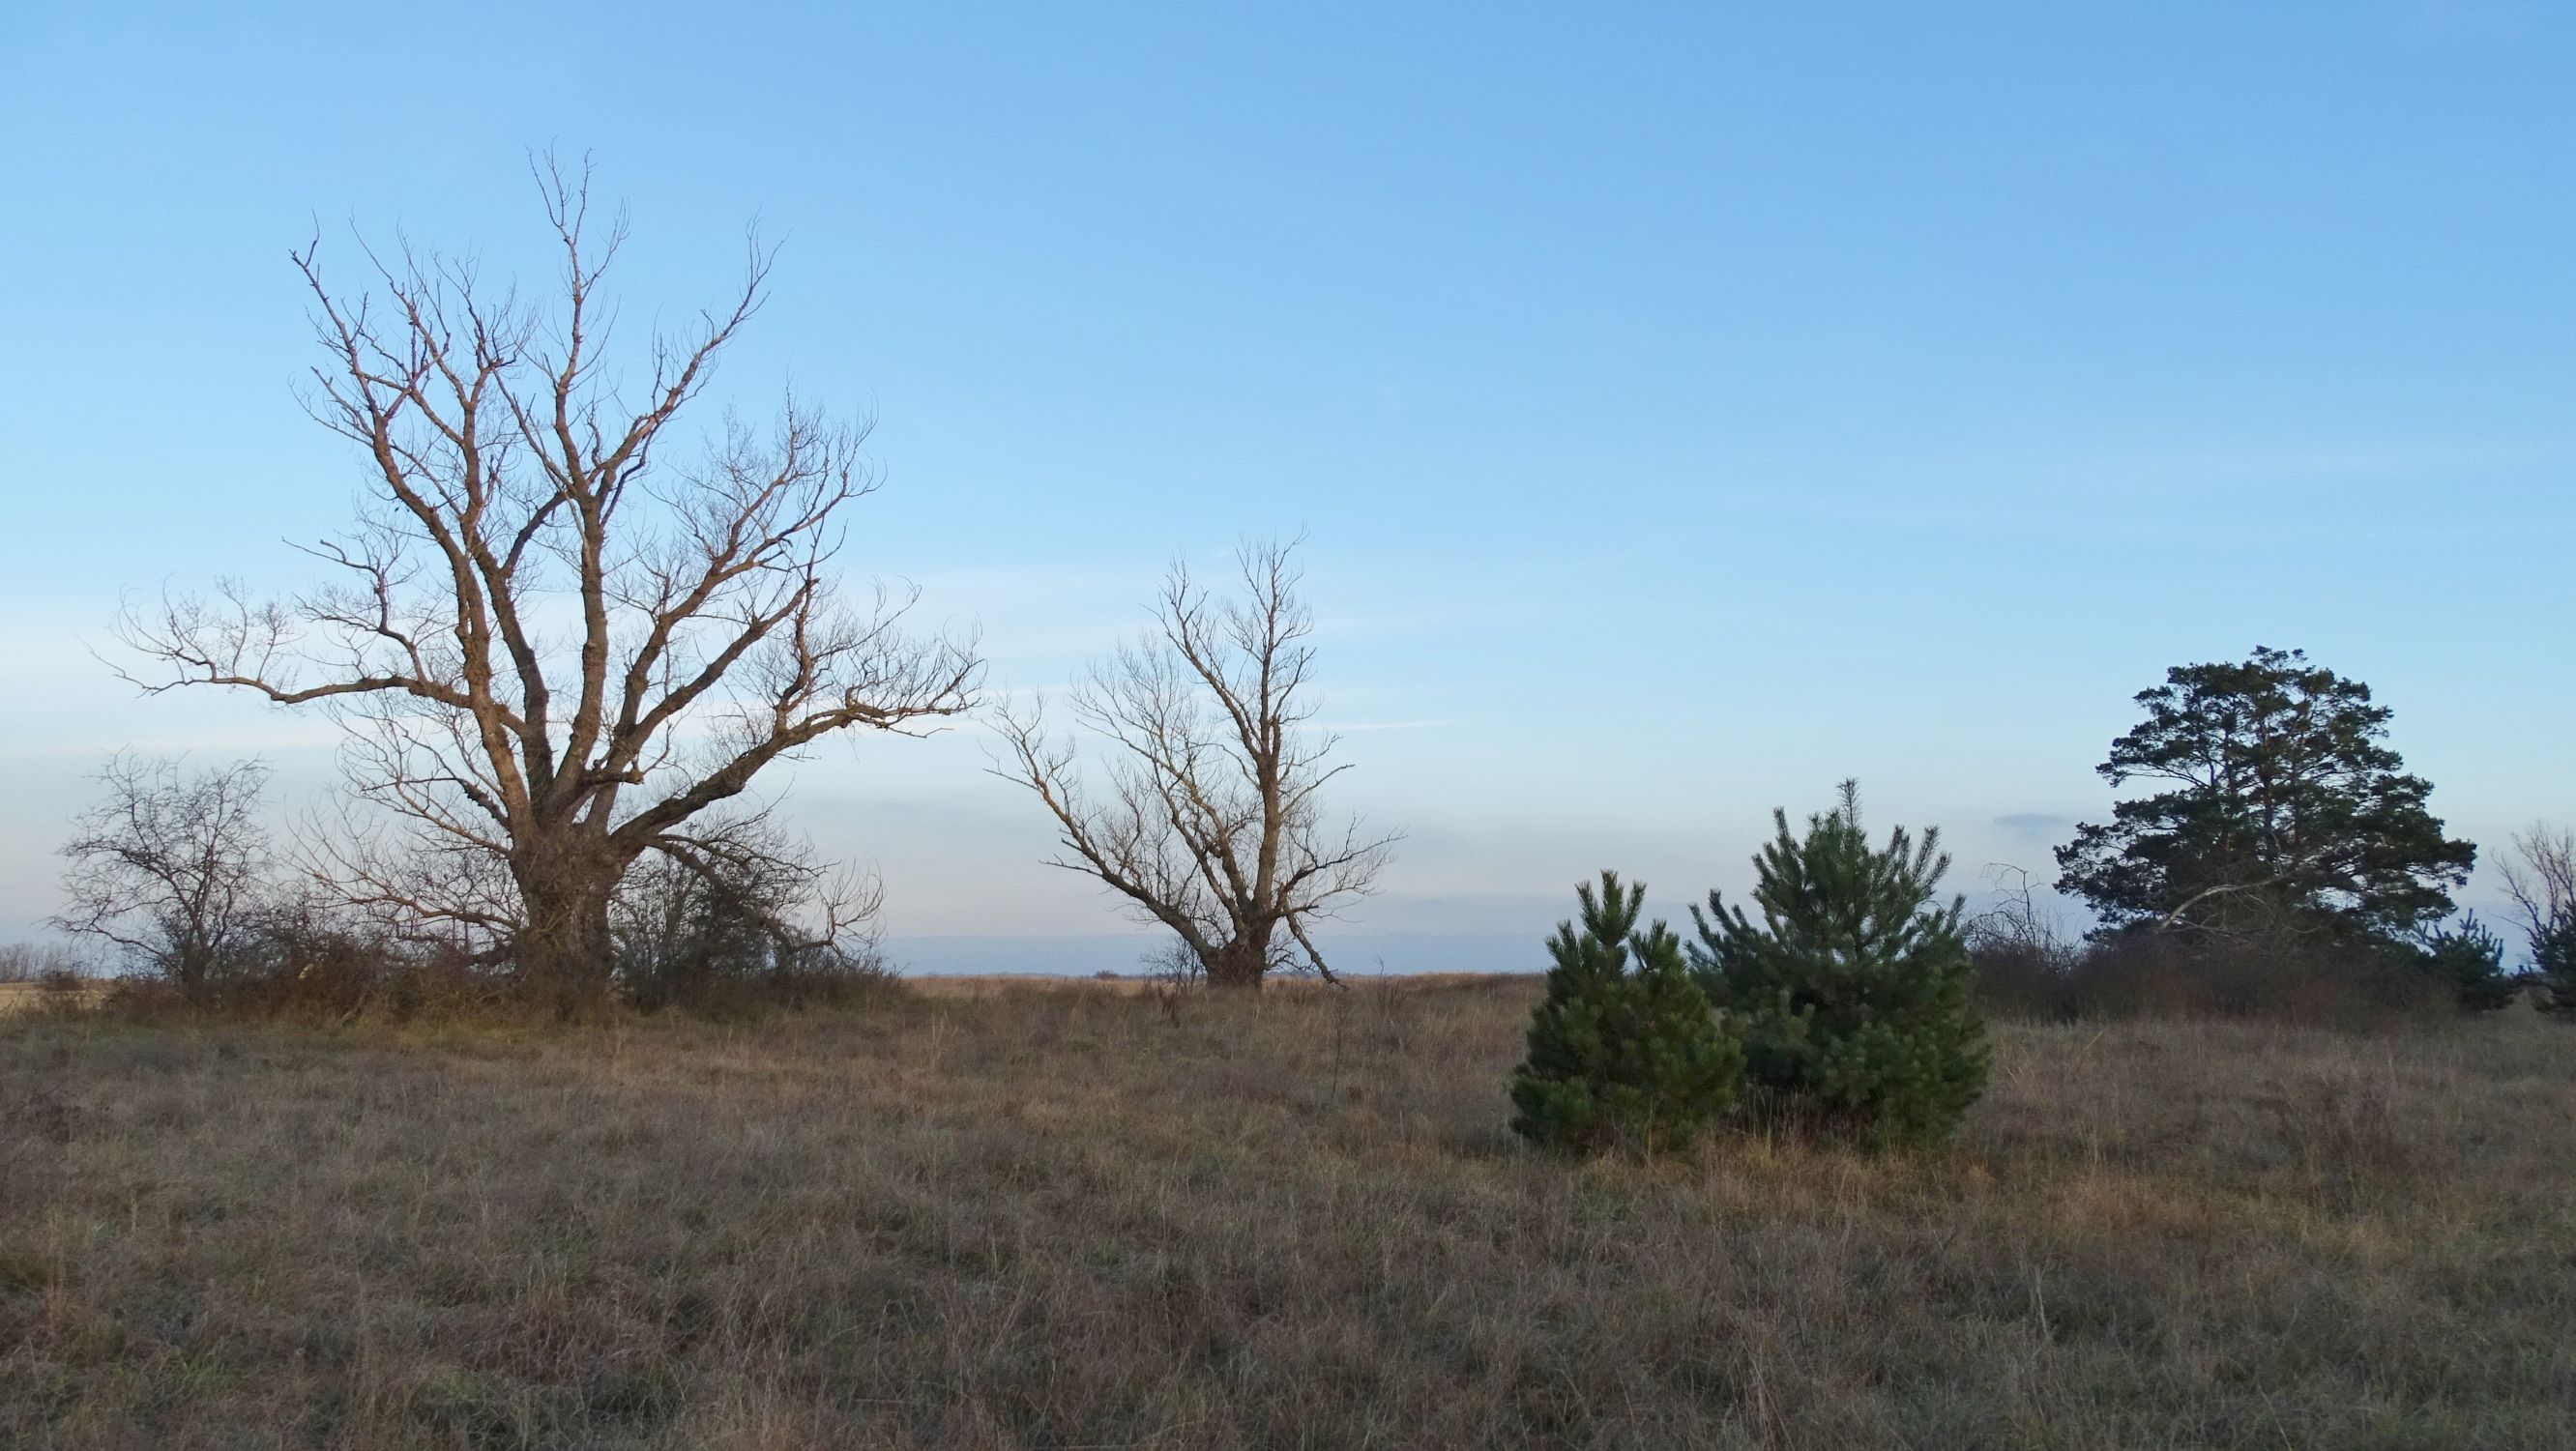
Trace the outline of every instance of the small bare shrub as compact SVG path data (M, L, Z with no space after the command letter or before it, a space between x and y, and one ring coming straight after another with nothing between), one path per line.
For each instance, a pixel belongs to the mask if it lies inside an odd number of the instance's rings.
M2073 1016L2072 980L2082 949L2039 903L2027 869L2000 864L1987 868L1987 876L2002 890L1994 906L1965 923L1964 932L1976 971L1976 997L1991 1012L2018 1017L2057 1020Z
M615 980L624 1003L646 1013L674 1007L720 1015L848 1002L891 984L895 976L879 951L874 925L881 895L873 879L830 871L801 846L765 829L736 836L750 848L689 858L665 856L642 862L621 886L611 919Z

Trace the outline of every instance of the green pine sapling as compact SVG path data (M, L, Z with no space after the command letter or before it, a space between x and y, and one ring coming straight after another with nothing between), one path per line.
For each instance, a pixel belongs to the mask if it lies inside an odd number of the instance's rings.
M1963 901L1935 908L1934 890L1950 864L1931 829L1916 846L1899 827L1883 849L1872 849L1861 827L1856 783L1845 781L1839 808L1810 818L1804 837L1792 834L1784 811L1775 811L1776 838L1755 858L1760 926L1710 892L1707 912L1692 908L1699 939L1688 954L1711 1003L1743 1020L1749 1082L1756 1108L1772 1118L1842 1133L1873 1143L1921 1143L1944 1138L1983 1088L1988 1070L1983 1025L1972 999L1974 968L1961 928Z
M1577 887L1582 927L1563 921L1548 946L1555 963L1528 1033L1528 1054L1511 1081L1515 1132L1542 1144L1579 1153L1615 1147L1645 1156L1689 1147L1709 1123L1732 1104L1741 1072L1743 1050L1687 971L1679 939L1659 920L1643 933L1635 931L1644 886L1623 887L1616 873L1604 871L1597 894L1589 883Z

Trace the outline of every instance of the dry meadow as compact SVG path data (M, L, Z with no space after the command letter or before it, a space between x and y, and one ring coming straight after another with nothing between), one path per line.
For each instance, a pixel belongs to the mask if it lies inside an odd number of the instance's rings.
M1993 1089L1947 1154L1875 1161L1804 1143L1724 1140L1689 1162L1571 1164L1526 1152L1507 1132L1503 1088L1535 986L1513 981L1278 992L1258 1001L1177 1000L1024 984L734 1025L665 1017L578 1030L154 1025L50 1013L0 1021L0 1446L49 1447L2086 1447L2560 1448L2576 1443L2576 1034L2528 1014L2384 1037L2235 1024L1999 1025Z

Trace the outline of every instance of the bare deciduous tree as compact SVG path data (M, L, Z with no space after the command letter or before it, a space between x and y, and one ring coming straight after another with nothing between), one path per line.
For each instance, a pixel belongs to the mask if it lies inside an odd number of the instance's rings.
M549 163L537 170L562 269L549 307L483 286L471 264L432 255L368 253L373 295L333 292L311 248L296 254L325 353L308 411L365 452L367 501L354 528L311 549L340 582L281 602L255 602L238 584L127 616L125 637L164 668L142 686L214 685L248 690L284 706L319 704L347 724L352 785L403 823L417 851L449 855L461 880L496 862L506 869L509 901L469 906L498 920L522 979L576 1013L609 987L609 903L626 871L646 851L704 859L707 811L740 795L767 766L838 730L902 730L971 708L978 665L969 643L904 633L910 595L851 610L835 591L840 507L874 490L861 423L833 421L790 396L766 432L728 418L689 463L675 427L760 304L772 254L754 244L740 288L680 336L659 336L623 381L609 351L615 314L600 290L626 228L589 226L588 172L569 177ZM384 873L364 891L399 906L400 875Z
M2500 863L2507 891L2525 917L2528 930L2536 936L2547 931L2551 924L2576 918L2576 831L2554 829L2543 822L2512 838L2518 860Z
M246 761L190 774L176 761L126 754L115 755L97 777L104 799L77 819L75 837L60 850L70 863L62 884L69 905L51 921L59 929L113 943L134 961L193 993L201 988L253 931L267 897L268 838L257 816L268 772L261 762Z
M2523 915L2531 967L2528 975L2542 1010L2563 1019L2576 1020L2576 832L2540 823L2513 839L2519 863L2507 863L2503 871L2507 889Z
M1367 835L1356 818L1328 825L1318 803L1321 790L1348 765L1327 763L1339 738L1311 730L1311 615L1300 598L1289 544L1239 551L1244 598L1219 605L1176 565L1155 604L1156 625L1091 671L1072 699L1075 718L1111 748L1109 800L1095 801L1083 790L1073 746L1048 740L1041 709L1000 712L999 725L1012 757L994 773L1031 788L1055 818L1063 853L1050 864L1091 875L1127 898L1135 913L1174 932L1214 987L1258 987L1272 969L1302 964L1333 979L1309 927L1373 888L1398 835Z

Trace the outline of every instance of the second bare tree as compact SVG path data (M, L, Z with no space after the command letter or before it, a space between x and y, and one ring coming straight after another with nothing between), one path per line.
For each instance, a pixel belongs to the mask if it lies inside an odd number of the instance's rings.
M1000 711L999 724L1011 754L995 773L1031 788L1055 819L1062 853L1051 864L1095 877L1125 898L1138 916L1169 928L1212 987L1257 989L1273 969L1305 967L1334 980L1310 928L1374 887L1399 834L1369 834L1355 817L1328 821L1318 800L1324 786L1349 766L1328 763L1339 738L1311 728L1312 623L1286 543L1240 550L1241 598L1219 603L1177 565L1163 583L1151 629L1091 669L1072 699L1074 717L1109 748L1107 796L1086 792L1073 746L1048 739L1040 710Z

